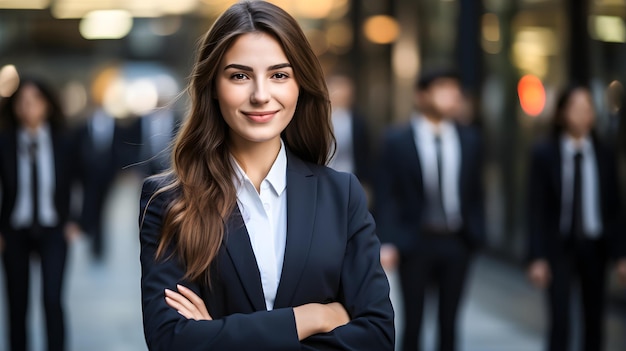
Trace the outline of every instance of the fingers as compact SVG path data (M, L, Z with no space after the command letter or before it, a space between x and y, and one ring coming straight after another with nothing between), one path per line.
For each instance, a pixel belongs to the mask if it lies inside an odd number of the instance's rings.
M167 304L171 307L175 309L179 313L188 319L192 319L197 320L196 309L191 302L182 295L169 289L165 289L165 299Z
M165 289L165 299L167 304L187 319L202 320L212 320L212 318L208 312L203 300L191 290L181 285L177 285L179 292L176 292L169 289Z
M191 302L198 311L203 319L212 319L208 312L208 311L204 302L200 297L191 290L181 285L177 285L179 292Z

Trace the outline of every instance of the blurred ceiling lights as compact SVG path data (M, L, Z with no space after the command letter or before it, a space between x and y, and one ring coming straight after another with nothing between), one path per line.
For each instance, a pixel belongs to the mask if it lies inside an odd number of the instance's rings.
M50 0L0 0L0 9L44 9L49 6Z
M524 73L536 75L540 78L545 77L548 71L548 57L554 55L559 48L559 42L553 29L547 27L533 26L524 26L519 28L515 34L512 49L512 56L514 64Z
M609 16L599 15L597 16L590 16L588 22L588 28L590 35L593 39L606 42L621 43L626 43L626 27L622 18L617 16Z
M502 46L501 42L500 27L499 20L497 15L493 13L485 13L482 17L482 39L481 44L484 51L491 54L496 54L500 52Z
M134 17L158 17L166 15L178 15L193 12L197 6L200 0L178 0L174 1L168 0L58 0L54 2L51 11L53 16L60 19L69 18L81 18L90 12L98 10L126 10Z
M132 15L128 11L122 10L99 10L88 13L81 21L79 27L80 32L83 37L90 40L97 39L119 39L125 37L130 31L132 29L133 21Z
M236 0L106 0L55 0L52 5L51 12L55 18L80 18L92 11L121 9L129 11L135 17L157 17L169 15L177 15L195 13L205 14L210 16L214 16L222 12L231 5L237 2ZM348 0L269 0L297 17L313 19L322 19L330 17L336 18L338 14L345 14L349 4ZM5 8L4 3L10 3L14 6L26 6L21 3L29 3L38 4L39 8L46 8L49 4L50 0L0 0L0 8Z

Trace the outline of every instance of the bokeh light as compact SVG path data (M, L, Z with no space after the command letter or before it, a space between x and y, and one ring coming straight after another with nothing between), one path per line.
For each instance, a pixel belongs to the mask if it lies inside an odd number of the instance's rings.
M365 21L363 29L367 39L372 42L378 44L390 44L396 40L400 32L400 28L396 20L392 17L385 15L377 15L370 17Z
M545 89L540 79L532 75L525 75L520 80L518 84L518 93L520 104L524 112L529 115L534 117L540 115L545 106L546 100L546 94Z
M14 65L9 64L4 66L0 70L0 97L9 97L17 90L20 80L18 72Z
M81 35L86 39L92 40L97 39L120 39L128 35L133 25L133 18L129 11L121 10L103 10L101 11L94 11L87 14L81 21L79 27Z

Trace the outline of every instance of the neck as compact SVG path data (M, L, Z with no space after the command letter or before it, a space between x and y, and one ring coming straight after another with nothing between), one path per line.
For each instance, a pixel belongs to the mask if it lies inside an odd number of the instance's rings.
M32 126L33 125L24 125L24 129L27 133L28 135L32 136L36 136L41 126L41 124L40 124Z
M234 141L230 143L231 149L231 153L243 170L250 179L257 190L259 192L261 183L267 175L276 159L281 147L280 139L277 139L262 143Z
M426 121L430 123L434 128L436 132L440 132L439 131L441 127L441 123L443 122L443 119L438 116L431 114L423 114L424 117Z
M577 147L581 145L584 140L587 136L587 134L569 133L568 132L568 137L572 140Z

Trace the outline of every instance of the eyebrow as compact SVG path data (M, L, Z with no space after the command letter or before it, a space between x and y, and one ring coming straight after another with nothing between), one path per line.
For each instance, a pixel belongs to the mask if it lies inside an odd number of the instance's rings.
M248 66L237 64L230 64L226 66L225 65L224 70L227 70L231 68L245 71L249 71L252 72L253 68ZM288 63L280 63L282 64L273 65L268 67L268 70L275 70L284 68L288 67L292 68L292 65Z

